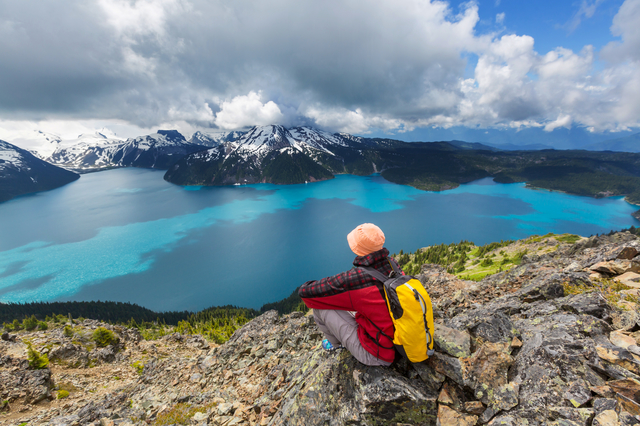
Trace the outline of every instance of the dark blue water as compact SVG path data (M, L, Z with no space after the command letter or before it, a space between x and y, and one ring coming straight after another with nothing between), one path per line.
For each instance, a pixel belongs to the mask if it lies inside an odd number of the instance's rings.
M38 300L109 300L133 302L156 310L196 310L215 305L231 304L254 307L283 298L302 282L349 269L353 256L348 247L345 235L358 224L372 221L384 230L390 252L411 251L431 244L457 242L464 239L480 244L503 239L514 239L551 232L589 235L639 224L630 214L637 209L620 198L594 199L541 190L526 189L523 184L501 185L486 179L441 193L423 192L410 187L391 184L379 176L361 177L343 175L326 182L290 186L258 185L236 187L184 188L162 181L163 172L138 169L121 169L83 175L79 180L56 190L23 197L0 204L0 302L24 302Z

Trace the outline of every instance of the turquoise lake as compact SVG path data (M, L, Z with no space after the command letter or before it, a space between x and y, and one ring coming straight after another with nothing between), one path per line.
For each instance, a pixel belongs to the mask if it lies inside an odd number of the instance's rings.
M284 298L305 281L320 278L350 268L353 257L346 240L347 233L361 222L373 222L385 231L390 252L410 251L433 244L457 242L464 239L479 244L552 232L567 232L586 236L640 225L630 214L639 209L620 198L596 199L525 188L524 184L497 184L488 178L437 194L390 183L378 175L364 177L341 175L332 180L309 184L281 186L265 184L234 187L180 187L165 182L161 171L128 168L87 174L77 181L55 190L26 196L0 204L0 302L71 300L110 300L136 303L154 310L199 310L210 306L229 304L258 308L263 304Z

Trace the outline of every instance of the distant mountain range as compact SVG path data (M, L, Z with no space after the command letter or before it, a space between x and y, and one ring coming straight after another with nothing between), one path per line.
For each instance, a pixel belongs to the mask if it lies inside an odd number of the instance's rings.
M297 127L289 129L278 125L258 126L243 134L235 134L231 137L220 137L217 144L212 148L186 156L170 168L165 176L168 181L184 185L218 185L261 182L278 183L298 183L332 178L335 171L343 164L344 160L338 153L344 150L361 144L353 139L306 127Z
M618 138L588 145L584 148L593 151L605 151L628 152L640 152L640 132L632 135L621 138Z
M178 185L234 185L264 182L280 184L302 183L330 179L341 173L360 175L379 173L390 181L426 190L445 190L483 177L492 177L500 183L525 182L532 186L597 197L626 194L628 200L640 204L640 154L575 150L511 150L511 146L499 148L487 144L460 141L438 142L406 142L385 138L367 138L341 133L334 134L308 127L286 127L279 125L255 126L246 132L196 132L188 142L177 130L159 130L153 134L122 140L106 132L83 135L72 141L64 141L41 132L34 134L39 139L30 146L41 158L53 164L79 173L117 167L141 167L167 170L164 179ZM625 138L616 146L629 148L633 138ZM7 155L4 163L12 163L16 157Z
M166 169L183 156L206 148L206 146L189 143L177 130L159 130L154 134L141 136L124 141L110 138L99 132L87 135L81 135L74 143L61 144L48 156L42 158L51 163L74 171L83 172L116 167L138 167Z
M47 190L61 186L78 179L79 175L48 163L36 157L29 152L16 146L0 140L0 202L8 200L23 194Z

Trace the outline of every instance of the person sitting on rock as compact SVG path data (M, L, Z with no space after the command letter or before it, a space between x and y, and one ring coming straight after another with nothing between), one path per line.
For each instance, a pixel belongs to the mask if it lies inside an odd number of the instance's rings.
M330 350L345 347L361 363L372 366L388 366L394 361L395 353L393 342L394 329L385 298L383 284L357 267L373 267L388 277L393 270L390 262L396 261L388 257L390 252L384 247L385 237L381 229L374 224L366 223L358 226L346 236L351 249L357 256L353 262L354 268L348 271L316 281L308 281L300 287L299 294L307 307L312 308L316 324L326 337L322 343L323 349Z

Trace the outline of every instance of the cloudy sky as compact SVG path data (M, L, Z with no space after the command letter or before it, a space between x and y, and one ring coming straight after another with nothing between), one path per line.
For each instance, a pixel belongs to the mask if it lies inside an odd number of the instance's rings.
M640 0L536 0L495 0L477 1L379 0L0 0L0 137L9 140L21 132L36 128L68 137L106 126L127 138L159 128L177 128L187 135L198 129L234 130L258 124L313 125L327 130L366 135L390 135L406 141L431 135L466 134L477 140L483 135L548 135L549 141L573 131L609 139L640 130Z

